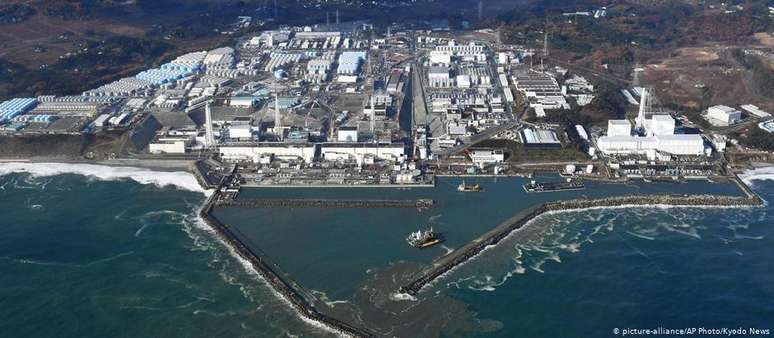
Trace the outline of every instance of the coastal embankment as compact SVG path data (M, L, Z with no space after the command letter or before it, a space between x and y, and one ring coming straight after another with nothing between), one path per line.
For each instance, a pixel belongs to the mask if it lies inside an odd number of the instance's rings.
M741 181L738 177L734 177L734 181L738 184L745 196L689 195L643 195L612 197L595 199L578 199L545 203L523 210L480 237L450 254L439 259L429 268L421 272L409 282L400 288L399 292L413 296L418 294L422 288L457 266L466 262L480 253L488 247L496 245L514 231L523 227L530 221L543 214L558 212L576 211L597 208L626 207L753 207L763 206L763 200Z
M226 198L216 201L216 206L241 207L265 208L292 207L333 208L428 208L433 206L434 201L430 199L404 200L344 200L322 199L237 199Z
M273 289L285 298L300 315L306 319L320 324L340 334L355 337L373 337L372 333L321 313L311 304L289 283L284 279L272 268L270 263L266 261L252 249L243 243L227 225L221 223L217 218L212 215L212 211L221 197L219 188L207 201L200 213L201 218L229 245L233 248L236 253L251 264L254 269L266 280Z

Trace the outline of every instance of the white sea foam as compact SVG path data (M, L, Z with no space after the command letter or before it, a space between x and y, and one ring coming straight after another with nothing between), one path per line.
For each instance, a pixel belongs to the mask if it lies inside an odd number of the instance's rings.
M220 244L227 249L228 253L239 263L247 274L264 284L276 298L290 308L296 315L299 319L311 327L316 329L335 334L342 337L348 337L350 336L322 322L310 318L297 311L295 307L286 296L276 290L258 271L251 262L243 257L212 228L200 217L197 216L193 224L198 229L211 233ZM196 240L190 230L186 231L192 239ZM246 295L247 298L253 298ZM244 294L246 290L242 290Z
M680 210L721 209L747 209L751 207L747 206L721 205L679 205L657 204L646 205L634 204L627 204L625 205L590 207L586 208L559 210L547 211L532 218L526 222L523 226L513 230L498 243L486 246L480 251L465 261L444 272L433 280L422 287L424 289L433 287L437 281L441 280L452 274L463 266L476 261L485 253L496 248L501 244L511 239L518 234L532 228L536 222L540 222L546 218L566 214L581 214L589 211L626 209L636 212L639 210L665 210L669 209L673 211ZM498 282L474 286L470 289L476 289L482 291L491 291L490 287L497 287L503 284L515 274L521 274L525 273L525 269L519 260L516 265L515 269L509 272ZM532 250L539 251L548 254L546 258L533 264L528 266L531 270L544 274L542 267L547 260L561 262L560 258L555 252L538 247L531 247ZM698 236L693 228L694 232L671 228L669 230L677 232L693 237ZM580 243L573 243L567 247L567 251L574 252L579 251ZM601 225L592 232L583 242L591 242L591 237L597 233L604 225ZM609 223L615 220L615 218L608 221L608 225L613 226ZM447 286L452 285L457 283L447 283ZM601 214L596 220L601 220Z
M752 181L759 180L774 180L774 166L770 166L768 167L764 167L758 168L751 170L746 171L738 176L744 181L747 185L752 184Z
M10 162L6 163L0 163L0 176L7 175L13 173L28 173L35 177L46 177L64 174L74 174L86 176L106 181L128 179L135 181L142 184L152 184L160 187L171 186L186 190L208 194L209 192L201 187L193 175L184 171L171 172L157 171L134 167L121 167L87 164L63 163L38 163L16 162Z
M416 301L417 299L413 296L407 293L395 292L394 293L390 293L390 294L389 298L394 301Z

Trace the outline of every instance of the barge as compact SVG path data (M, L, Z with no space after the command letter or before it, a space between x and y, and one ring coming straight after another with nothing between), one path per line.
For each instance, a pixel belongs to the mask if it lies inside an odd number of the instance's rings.
M524 190L529 193L536 192L548 192L565 191L582 190L586 188L583 182L579 180L569 180L566 182L537 182L533 180L530 183L523 185Z

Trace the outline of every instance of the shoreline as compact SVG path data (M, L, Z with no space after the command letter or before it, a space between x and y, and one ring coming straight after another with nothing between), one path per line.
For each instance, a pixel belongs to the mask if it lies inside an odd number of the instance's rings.
M38 158L0 159L0 164L11 163L44 164L79 164L114 167L126 167L139 168L163 172L176 172L183 171L190 172L192 165L197 161L193 160L152 159L139 159L127 158L123 159L101 160L74 159L68 158L45 157Z

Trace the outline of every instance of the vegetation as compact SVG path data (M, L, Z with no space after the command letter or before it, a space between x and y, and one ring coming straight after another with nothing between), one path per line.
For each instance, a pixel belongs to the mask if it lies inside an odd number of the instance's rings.
M574 161L579 161L587 159L586 154L580 151L575 147L570 147L558 149L532 148L527 148L521 143L511 140L492 139L480 142L474 146L479 147L502 149L507 152L508 160L512 162L551 162Z
M0 7L0 24L12 23L21 22L32 16L38 12L34 8L29 6L25 4L13 4L9 5Z
M620 119L625 118L626 110L628 103L617 88L613 85L605 83L600 83L595 97L588 105L581 107L576 107L566 116L575 124L579 124L583 125L596 124L603 122L609 119Z
M774 70L763 62L760 58L751 55L746 58L751 67L751 71L753 78L753 83L756 89L760 94L774 100Z
M761 129L756 126L752 128L746 133L745 138L740 138L745 146L753 148L768 151L774 151L774 134L765 131Z
M5 84L0 89L0 99L16 96L35 96L43 94L54 94L65 95L76 94L95 87L100 83L114 80L123 76L129 76L155 63L171 49L168 44L149 39L118 36L106 40L100 43L91 43L82 51L64 59L48 68L32 70L28 70L23 67L0 59L0 83Z

